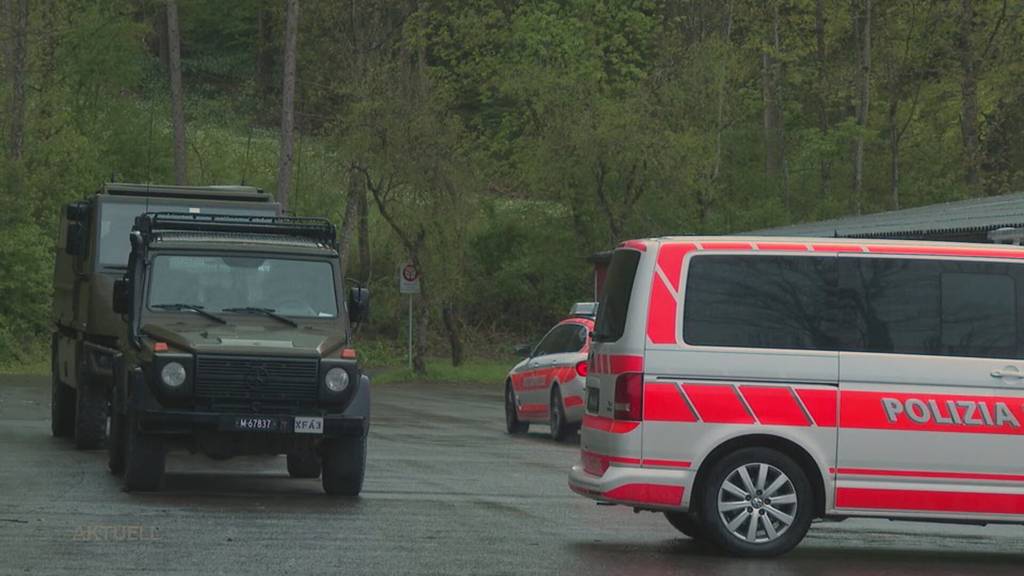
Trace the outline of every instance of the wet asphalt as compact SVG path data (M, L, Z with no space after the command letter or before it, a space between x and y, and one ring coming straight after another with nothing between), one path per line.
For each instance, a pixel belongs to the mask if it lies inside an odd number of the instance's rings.
M283 457L245 457L217 463L202 456L174 453L169 457L165 490L155 494L127 494L105 469L105 451L77 452L68 441L49 437L49 379L40 376L0 376L0 574L50 573L297 574L425 574L836 575L840 576L1024 574L1024 526L975 527L860 520L815 525L801 546L785 557L768 560L731 560L676 533L660 515L598 505L570 493L565 473L577 458L578 442L554 443L539 425L525 438L504 434L500 386L400 384L375 387L367 478L361 498L341 501L323 496L318 480L289 479Z

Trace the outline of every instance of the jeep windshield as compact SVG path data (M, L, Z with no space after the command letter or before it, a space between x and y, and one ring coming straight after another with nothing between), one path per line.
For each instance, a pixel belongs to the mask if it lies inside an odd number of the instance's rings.
M127 264L130 247L129 235L138 215L148 212L176 212L187 213L199 211L228 215L241 215L276 216L276 204L249 204L237 206L212 205L208 202L192 201L185 199L171 201L141 197L126 201L120 200L101 199L99 203L99 233L98 244L99 248L97 261L101 267L117 267L124 268Z
M153 311L166 311L189 306L213 313L232 313L252 315L257 311L266 316L273 315L306 318L335 318L338 312L334 271L332 265L327 261L235 256L175 255L157 255L153 260L148 282L147 305Z

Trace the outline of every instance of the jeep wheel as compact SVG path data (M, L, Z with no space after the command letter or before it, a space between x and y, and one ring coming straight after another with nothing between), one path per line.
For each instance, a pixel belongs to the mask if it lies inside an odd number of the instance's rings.
M322 485L325 492L330 495L349 496L357 496L360 492L364 481L367 446L367 435L359 437L342 437L326 441L323 446L322 455Z
M125 464L125 432L124 415L118 413L117 408L112 408L109 420L110 424L107 442L108 456L108 470L117 477L124 472Z
M811 486L803 469L785 454L769 448L745 448L728 455L713 465L699 495L702 532L725 551L737 556L764 557L781 555L791 550L803 539L810 525L814 512Z
M101 382L84 374L84 370L79 372L78 385L76 393L76 405L74 435L75 448L86 450L100 448L106 436L107 418L107 397Z
M550 434L551 438L556 441L561 441L566 437L569 426L566 423L566 418L557 381L552 390L550 397L550 408L549 412Z
M52 349L51 372L51 432L54 437L69 437L73 435L75 430L75 391L60 380L56 343L56 338L54 338Z
M125 428L123 432L124 454L124 491L154 491L160 488L164 473L166 456L163 443L160 439L154 436L143 434L139 428L137 418L134 413L130 412L124 420Z
M519 435L527 433L530 425L529 423L520 421L516 409L516 403L514 392L511 383L506 383L505 404L505 409L506 429L508 434Z
M291 478L316 478L320 476L321 472L321 461L312 446L306 446L295 449L287 453L287 469Z
M699 540L703 539L699 523L695 516L689 512L670 512L666 511L664 514L668 522L677 530L688 537L695 540Z

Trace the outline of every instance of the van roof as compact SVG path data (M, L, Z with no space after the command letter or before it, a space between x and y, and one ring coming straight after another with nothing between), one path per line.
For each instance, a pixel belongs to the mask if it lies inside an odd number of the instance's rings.
M1004 244L918 241L914 240L895 240L871 239L753 236L667 236L663 237L624 241L617 248L631 248L645 250L650 244L668 244L687 243L696 244L698 249L733 250L765 250L794 252L849 251L900 254L1024 258L1024 247Z
M214 186L184 186L120 183L104 183L98 194L117 196L136 196L174 198L232 200L269 202L273 199L261 189L253 186L218 185Z

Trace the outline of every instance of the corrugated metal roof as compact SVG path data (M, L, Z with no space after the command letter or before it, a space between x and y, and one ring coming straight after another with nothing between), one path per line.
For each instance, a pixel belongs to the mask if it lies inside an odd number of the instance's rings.
M858 216L854 216L816 222L748 232L743 234L773 236L830 237L898 238L956 234L981 233L1005 227L1024 227L1024 192L937 204L901 210Z

